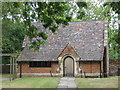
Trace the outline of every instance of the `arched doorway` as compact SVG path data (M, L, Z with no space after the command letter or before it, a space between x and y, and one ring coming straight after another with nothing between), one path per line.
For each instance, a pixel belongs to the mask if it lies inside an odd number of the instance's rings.
M74 61L72 57L69 56L65 58L63 64L63 76L68 77L73 77L74 75Z

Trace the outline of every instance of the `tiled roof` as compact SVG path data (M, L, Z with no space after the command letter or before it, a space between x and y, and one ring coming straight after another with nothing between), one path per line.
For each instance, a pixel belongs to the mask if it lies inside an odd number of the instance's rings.
M48 30L43 29L41 23L37 23L36 25L39 29L40 27L40 31L46 31L48 33L49 37L47 40L47 44L45 46L41 46L40 52L35 52L32 50L27 49L27 47L25 47L18 59L18 61L57 61L57 59L59 55L68 43L70 43L73 48L74 48L76 52L80 57L82 61L87 60L87 61L96 60L101 60L103 59L104 45L104 27L106 22L104 21L85 21L81 22L70 22L69 25L64 28L60 26L59 30L56 32L59 34L55 35L54 35ZM24 44L25 46L25 42L24 40ZM27 40L26 40L27 42L29 41Z

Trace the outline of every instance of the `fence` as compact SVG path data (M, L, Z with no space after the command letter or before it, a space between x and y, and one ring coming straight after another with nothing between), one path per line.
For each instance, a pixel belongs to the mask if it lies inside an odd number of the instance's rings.
M6 65L2 64L2 74L10 74L10 64L4 64Z

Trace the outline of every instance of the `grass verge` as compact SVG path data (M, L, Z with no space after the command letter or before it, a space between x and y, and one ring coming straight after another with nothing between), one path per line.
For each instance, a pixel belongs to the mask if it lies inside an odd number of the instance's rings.
M9 75L11 74L3 74L2 73L1 78L8 78L13 77Z
M103 78L76 78L76 83L79 89L80 88L118 88L118 76L111 76L113 77ZM119 78L120 78L120 77L119 76Z
M2 84L2 88L56 88L59 82L60 78L58 77L45 77L47 78L43 77L38 77L34 78L20 78L22 79L19 78L15 80L11 81L3 81Z

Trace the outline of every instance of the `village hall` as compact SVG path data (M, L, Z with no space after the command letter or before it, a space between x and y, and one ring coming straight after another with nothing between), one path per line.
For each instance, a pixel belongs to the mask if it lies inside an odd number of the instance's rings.
M98 20L100 21L83 21L69 22L69 25L65 27L61 26L59 28L57 32L56 33L58 34L54 34L48 30L43 28L42 23L35 23L35 24L39 30L40 31L46 31L47 35L49 36L44 46L40 46L40 51L33 51L35 50L29 48L29 46L31 42L29 41L29 37L25 36L23 43L23 50L17 59L18 68L18 72L17 75L21 77L31 77L35 76L48 77L54 76L59 77L77 77L81 76L92 77L106 77L109 73L109 64L108 53L107 34L107 22L103 20Z

